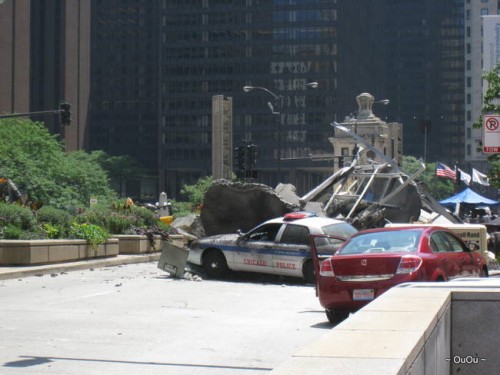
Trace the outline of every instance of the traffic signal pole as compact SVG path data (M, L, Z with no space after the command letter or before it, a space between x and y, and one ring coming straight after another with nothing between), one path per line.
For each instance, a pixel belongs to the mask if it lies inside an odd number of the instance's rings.
M70 117L71 113L70 111L71 105L66 102L61 102L58 110L35 111L33 112L19 113L3 115L0 115L0 119L22 117L26 117L34 115L60 115L60 121L62 125L70 125L71 120Z
M45 111L39 111L23 113L10 114L6 115L0 115L0 119L6 118L25 117L33 115L53 114L58 114L62 111L60 110L49 110Z

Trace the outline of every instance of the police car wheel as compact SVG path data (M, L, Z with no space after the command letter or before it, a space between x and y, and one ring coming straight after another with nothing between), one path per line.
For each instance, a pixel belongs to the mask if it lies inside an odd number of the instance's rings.
M311 284L315 284L316 283L316 279L314 269L313 263L311 259L309 259L304 263L303 268L303 276L307 283Z
M348 318L349 314L348 312L337 312L333 310L326 309L325 311L327 318L331 324L337 324Z
M207 276L212 278L216 278L224 276L228 272L228 268L226 260L223 254L218 250L213 249L206 252L203 257L203 268Z

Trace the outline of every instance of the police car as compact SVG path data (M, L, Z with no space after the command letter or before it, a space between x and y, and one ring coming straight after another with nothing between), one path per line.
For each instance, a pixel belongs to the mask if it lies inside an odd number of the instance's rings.
M325 256L332 255L336 250L349 236L357 231L354 227L344 221L325 217L318 217L311 213L299 212L294 212L279 218L268 220L246 233L216 235L194 241L190 246L188 262L202 267L208 277L216 278L224 276L229 270L264 273L304 278L308 282L314 283L314 268L311 257L310 242L310 235L327 235L331 238L325 239L324 246L316 246Z

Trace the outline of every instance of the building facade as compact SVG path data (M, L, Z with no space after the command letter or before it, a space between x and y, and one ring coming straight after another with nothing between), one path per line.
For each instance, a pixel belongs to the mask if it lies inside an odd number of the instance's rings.
M464 81L464 0L421 1L407 0L388 0L386 6L386 40L388 44L386 88L391 104L386 108L390 119L402 123L404 128L404 150L406 155L421 157L427 162L443 161L453 164L464 160Z
M159 89L161 80L160 59L160 24L164 16L160 11L162 1L114 1L92 1L91 70L90 132L89 150L103 150L112 156L128 156L138 163L141 174L127 182L126 193L136 199L152 200L157 198L159 193L157 174L159 163L158 147L160 136L159 122L160 112Z
M85 149L89 92L90 62L89 48L90 42L90 2L82 0L61 1L49 0L43 2L24 0L5 0L0 5L0 79L2 83L0 90L0 113L5 114L24 113L57 110L61 102L65 101L71 103L71 125L62 127L58 115L30 115L32 120L43 122L52 133L59 134L68 151Z
M211 97L216 94L231 97L233 105L232 126L234 148L248 141L257 146L256 181L272 186L284 181L294 184L299 192L306 192L333 172L333 161L317 162L311 160L311 155L333 153L328 139L333 133L331 122L356 109L354 95L367 89L381 96L383 64L373 63L381 60L383 48L378 34L383 17L382 9L369 1L346 2L342 1L262 0L227 1L223 0L178 1L170 0L163 10L165 22L162 26L161 75L160 97L161 105L160 185L174 197L184 183L194 183L198 177L211 174ZM319 87L312 89L308 83L317 82ZM354 50L359 51L360 60L352 55ZM243 91L244 85L258 89Z
M349 165L357 154L360 146L366 150L359 154L358 165L368 165L373 162L380 164L386 163L388 159L394 161L396 166L402 166L403 150L403 128L402 124L395 122L386 122L375 115L373 105L377 102L371 94L367 93L362 93L355 98L358 104L358 110L355 117L347 116L340 125L346 128L352 133L362 138L368 145L372 146L384 156L383 158L359 142L341 129L336 128L334 136L329 140L338 154L337 162L335 170Z
M466 52L465 56L466 72L466 122L465 126L466 136L465 148L466 160L470 167L486 172L489 168L487 160L487 154L482 153L482 129L474 126L479 120L483 104L483 95L487 88L483 79L484 72L492 70L500 60L500 38L498 34L500 27L500 16L496 15L498 11L498 4L497 1L482 3L475 2L466 4Z

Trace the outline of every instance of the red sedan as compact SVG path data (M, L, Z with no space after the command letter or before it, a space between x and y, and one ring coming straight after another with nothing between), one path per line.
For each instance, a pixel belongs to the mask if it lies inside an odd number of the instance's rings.
M445 281L459 277L487 277L488 271L484 259L479 251L469 250L463 241L448 229L436 226L406 226L402 227L383 228L360 231L343 244L335 254L321 262L315 262L315 269L317 277L317 291L321 305L325 308L327 317L331 323L336 323L344 319L352 312L356 311L392 287L405 282L426 281ZM312 236L312 250L318 260L318 248L326 240L320 236Z

